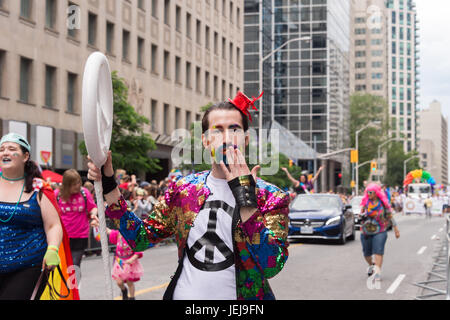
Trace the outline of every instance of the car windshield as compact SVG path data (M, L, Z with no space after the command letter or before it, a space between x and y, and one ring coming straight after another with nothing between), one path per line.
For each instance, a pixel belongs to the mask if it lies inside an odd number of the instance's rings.
M335 197L319 196L298 196L293 202L291 208L295 210L316 210L331 209L340 208L340 204L339 199Z
M417 193L415 194L422 193L430 193L431 191L430 186L411 186L410 184L408 191L410 193Z

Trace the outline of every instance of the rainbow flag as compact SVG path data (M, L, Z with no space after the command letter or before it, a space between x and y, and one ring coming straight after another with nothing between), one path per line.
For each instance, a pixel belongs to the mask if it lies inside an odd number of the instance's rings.
M43 300L80 300L75 270L73 263L69 240L67 233L61 220L61 224L63 229L63 240L60 246L58 253L61 261L59 266L62 274L62 276L56 268L49 277L50 286L47 285L40 299ZM61 218L61 213L52 189L45 186L41 189L57 210L57 211Z

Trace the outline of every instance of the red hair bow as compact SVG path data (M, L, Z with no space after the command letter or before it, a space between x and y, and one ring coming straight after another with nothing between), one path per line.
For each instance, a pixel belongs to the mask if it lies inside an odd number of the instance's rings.
M262 97L264 93L264 90L256 99L253 95L252 99L254 100L250 100L246 95L239 91L236 96L233 100L229 99L228 99L232 104L246 115L247 115L250 121L252 121L252 119L249 110L251 105L251 107L255 110L259 110L255 107L254 103Z

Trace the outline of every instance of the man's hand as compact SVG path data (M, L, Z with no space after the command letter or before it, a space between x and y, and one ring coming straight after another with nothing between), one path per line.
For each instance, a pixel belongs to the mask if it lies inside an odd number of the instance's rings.
M101 169L96 166L92 161L90 157L88 155L88 169L89 167L88 174L88 179L90 180L97 181L101 181L102 174L101 173ZM112 157L111 150L110 152L109 150L107 159L103 167L105 176L110 177L114 175L114 170L112 164Z

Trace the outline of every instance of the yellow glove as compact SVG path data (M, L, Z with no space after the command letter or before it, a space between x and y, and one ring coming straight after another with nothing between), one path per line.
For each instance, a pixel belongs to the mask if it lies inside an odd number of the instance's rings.
M60 259L58 253L58 247L51 245L49 245L47 249L46 253L44 257L45 264L48 266L58 266L60 263Z

